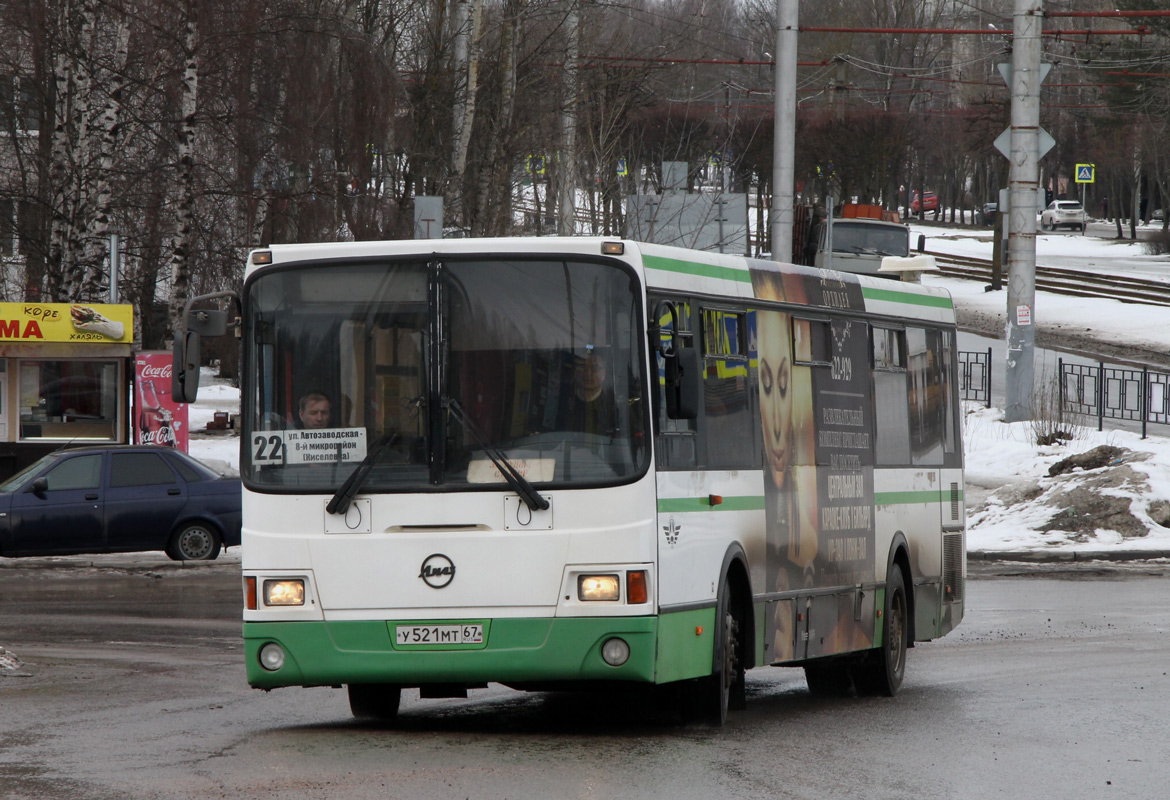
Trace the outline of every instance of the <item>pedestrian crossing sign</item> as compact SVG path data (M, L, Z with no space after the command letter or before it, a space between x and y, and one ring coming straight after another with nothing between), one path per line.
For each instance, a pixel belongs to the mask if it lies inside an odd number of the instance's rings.
M1077 164L1076 169L1075 182L1079 184L1086 183L1095 183L1095 164Z

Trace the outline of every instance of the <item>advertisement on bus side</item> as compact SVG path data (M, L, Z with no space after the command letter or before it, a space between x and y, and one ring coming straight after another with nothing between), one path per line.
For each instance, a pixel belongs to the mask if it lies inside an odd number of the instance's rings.
M820 314L805 316L775 309L756 310L761 422L765 446L765 509L768 591L778 593L871 583L875 578L872 390L868 362L868 328L862 320ZM806 619L791 600L781 600L768 622L774 660L781 661L872 646L873 618L855 614L852 603L842 604L835 619ZM842 273L815 275L784 273L761 266L751 271L754 291L758 299L862 310L864 301L856 278Z

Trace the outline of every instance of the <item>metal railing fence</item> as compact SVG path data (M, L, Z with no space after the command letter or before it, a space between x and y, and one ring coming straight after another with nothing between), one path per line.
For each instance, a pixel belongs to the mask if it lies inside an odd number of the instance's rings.
M1061 411L1097 417L1098 430L1102 430L1105 418L1141 422L1141 436L1146 437L1148 423L1170 425L1170 373L1145 367L1131 368L1109 365L1101 361L1096 364L1067 364L1059 359L1059 399Z

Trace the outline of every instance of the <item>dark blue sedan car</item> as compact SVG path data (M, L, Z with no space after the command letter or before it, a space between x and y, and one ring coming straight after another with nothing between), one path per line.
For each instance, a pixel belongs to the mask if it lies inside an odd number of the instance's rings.
M241 480L224 477L181 451L159 446L105 446L56 450L0 485L0 556L9 557L164 550L174 560L208 560L217 558L222 547L239 545L241 532Z

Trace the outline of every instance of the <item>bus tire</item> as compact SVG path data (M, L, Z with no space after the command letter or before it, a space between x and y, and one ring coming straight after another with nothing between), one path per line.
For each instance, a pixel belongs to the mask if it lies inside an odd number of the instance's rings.
M398 713L401 697L401 686L389 684L348 684L347 688L350 707L353 716L358 719L389 721L395 719Z
M818 697L846 697L852 694L854 688L848 664L836 661L827 663L805 665L804 669L806 680L810 693Z
M742 613L733 601L731 582L725 582L717 604L715 626L715 656L712 674L695 682L692 687L691 706L691 716L701 722L717 727L725 724L729 708L743 708L746 700L746 692L743 663L741 657L742 634Z
M883 636L882 645L866 654L854 669L853 676L858 693L863 695L892 697L896 695L902 683L905 671L909 633L909 606L902 569L895 564L891 569L887 581L883 619Z

